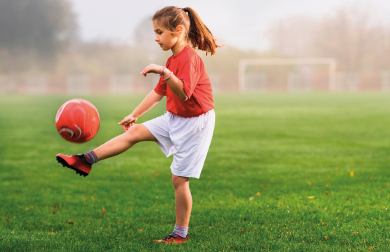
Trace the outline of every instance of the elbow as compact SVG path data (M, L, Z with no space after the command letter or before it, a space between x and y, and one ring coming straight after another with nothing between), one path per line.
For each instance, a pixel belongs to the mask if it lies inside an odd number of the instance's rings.
M184 101L188 100L188 97L185 91L183 90L177 90L174 92L176 95L180 100Z
M187 101L188 100L188 96L186 95L182 96L179 96L179 98L183 101Z
M178 97L183 101L189 100L188 99L188 97L186 93L184 91L183 94L182 94Z

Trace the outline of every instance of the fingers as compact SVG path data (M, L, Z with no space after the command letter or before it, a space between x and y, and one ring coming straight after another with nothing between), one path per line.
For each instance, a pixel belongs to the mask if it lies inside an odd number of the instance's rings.
M122 125L122 128L125 132L126 131L131 127L130 124L131 123L126 123Z
M149 66L145 68L141 73L142 76L143 74L146 78L147 74L147 73L151 72L150 69L151 71L151 66Z
M130 122L134 120L131 118L125 117L122 121L118 123L118 125L122 125Z
M126 122L122 124L121 125L123 130L126 131L135 124L133 123L135 122Z
M161 73L161 66L155 65L156 64L151 64L145 68L140 74L145 76L149 73L159 73L159 69Z
M134 125L137 120L137 118L135 118L132 116L129 116L125 117L122 121L117 124L120 125L121 125L124 131L127 131L130 127Z
M146 76L147 72L148 74L148 69L150 66L146 67L140 74Z

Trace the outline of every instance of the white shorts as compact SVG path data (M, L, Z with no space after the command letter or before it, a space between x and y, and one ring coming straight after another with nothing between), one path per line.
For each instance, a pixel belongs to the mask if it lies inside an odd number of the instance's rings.
M215 114L214 110L210 110L210 111L197 117L184 118L167 111L163 116L161 116L143 123L158 141L156 142L167 157L173 154L174 158L171 167L172 174L183 177L193 177L199 179L211 141L215 124Z

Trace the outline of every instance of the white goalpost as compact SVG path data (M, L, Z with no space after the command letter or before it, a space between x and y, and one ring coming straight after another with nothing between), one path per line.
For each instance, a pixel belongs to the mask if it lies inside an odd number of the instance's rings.
M247 66L260 66L293 65L328 65L329 82L328 89L332 92L337 90L335 85L337 61L331 58L264 58L262 59L243 59L239 61L239 86L240 92L247 92L247 87L246 82L248 78L248 74L246 72ZM258 80L260 80L261 89L264 90L265 88L265 78L264 76ZM289 78L293 80L297 78Z

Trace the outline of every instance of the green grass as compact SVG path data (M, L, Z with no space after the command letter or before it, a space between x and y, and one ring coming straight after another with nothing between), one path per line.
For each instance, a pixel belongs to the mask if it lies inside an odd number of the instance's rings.
M84 96L98 108L101 118L101 127L96 137L86 144L70 144L59 136L55 127L55 115L61 104L74 97L64 96L40 96L0 95L0 251L255 251L366 251L373 248L375 252L389 250L390 242L390 183L390 94L256 94L250 95L216 95L216 129L200 180L192 179L190 183L194 202L190 225L190 242L180 246L167 246L151 243L151 240L163 237L172 231L175 219L174 206L174 191L171 183L170 158L166 158L155 143L140 143L123 154L96 164L88 177L78 177L73 171L63 168L54 160L57 153L71 154L85 152L122 133L122 129L116 124L142 100L144 96ZM142 122L164 113L165 106L162 102L138 121ZM107 214L101 215L103 207Z

